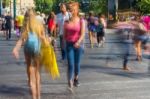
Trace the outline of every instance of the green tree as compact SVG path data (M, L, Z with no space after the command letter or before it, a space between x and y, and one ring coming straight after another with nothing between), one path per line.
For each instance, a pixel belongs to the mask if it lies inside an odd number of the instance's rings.
M137 4L136 5L138 10L143 14L150 14L150 0L137 0Z
M8 7L10 3L10 0L3 0L3 5L4 7Z
M39 11L45 13L49 13L52 9L53 6L55 2L55 0L34 0L36 8L35 7L36 11Z
M55 2L53 4L53 11L56 13L60 12L59 11L59 4L62 3L66 3L70 1L76 1L80 2L82 0L55 0Z
M90 0L90 2L89 9L95 12L96 14L101 13L106 13L108 8L107 7L107 0Z

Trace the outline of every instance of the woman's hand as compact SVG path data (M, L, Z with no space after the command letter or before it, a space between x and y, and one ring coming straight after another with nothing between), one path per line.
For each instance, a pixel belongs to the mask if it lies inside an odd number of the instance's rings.
M19 54L17 49L15 47L12 52L13 56L17 59L19 59Z
M75 48L79 48L80 47L80 43L76 42L74 45Z

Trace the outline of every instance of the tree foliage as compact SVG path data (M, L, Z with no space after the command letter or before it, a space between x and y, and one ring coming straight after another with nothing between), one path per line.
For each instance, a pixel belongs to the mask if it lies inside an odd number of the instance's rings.
M10 3L10 0L3 0L3 5L4 7L8 7Z
M150 14L150 0L137 0L137 6L136 4L137 8L142 12L140 13L146 14Z
M34 0L36 8L35 7L36 11L44 12L45 13L49 13L52 9L53 6L55 2L55 0Z
M78 1L80 4L80 10L85 12L89 12L91 10L95 12L96 13L100 13L107 12L107 0L34 0L35 2L36 10L40 11L41 12L49 13L50 11L59 12L59 5L60 3L65 2L65 3L71 1ZM89 1L87 4L87 2L85 3L82 1Z
M89 9L93 11L97 14L98 13L106 13L107 11L107 0L91 0L90 2Z

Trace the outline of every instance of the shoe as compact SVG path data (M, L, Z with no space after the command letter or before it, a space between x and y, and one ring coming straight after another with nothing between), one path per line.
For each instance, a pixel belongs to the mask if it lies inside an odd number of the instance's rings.
M80 85L79 80L74 79L76 80L74 80L74 85L75 87L79 87Z
M129 71L131 70L127 67L129 66L123 66L123 70L128 71Z
M74 92L73 88L69 87L67 88L69 92L69 93L74 94Z
M136 60L140 62L142 61L142 56L137 56Z
M97 45L98 49L101 45L101 43L98 43Z

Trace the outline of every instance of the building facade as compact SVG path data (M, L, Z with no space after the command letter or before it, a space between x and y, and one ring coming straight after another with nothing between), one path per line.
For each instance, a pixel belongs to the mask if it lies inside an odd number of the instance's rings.
M15 6L16 4L16 15L20 13L21 12L25 12L28 7L35 7L34 0L10 0L9 5L8 7L3 8L2 4L1 4L1 8L0 11L1 9L1 14L5 14L5 13L9 12L13 15L11 16L14 16L14 1L16 1ZM3 2L5 0L1 0L1 3Z
M16 5L17 9L21 9L19 10L25 9L29 7L34 7L35 5L34 4L34 0L17 0L16 3Z

